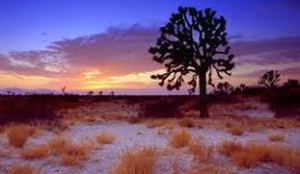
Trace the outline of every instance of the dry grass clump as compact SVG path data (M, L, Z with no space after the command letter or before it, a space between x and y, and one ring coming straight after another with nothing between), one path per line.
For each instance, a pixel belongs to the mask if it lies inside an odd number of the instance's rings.
M12 125L8 127L7 126L6 132L9 142L12 146L17 147L21 147L25 144L27 140L30 136L34 135L34 134L37 130L37 128L33 126L25 125Z
M248 168L253 166L257 164L261 157L260 155L265 152L266 149L257 147L256 144L249 144L245 147L243 147L241 143L232 142L228 141L224 141L219 147L219 153L220 151L223 155L231 157L236 164L242 167L244 167ZM258 153L261 152L263 153Z
M188 117L186 117L184 118L179 120L178 123L181 127L185 127L190 128L195 126L193 119Z
M32 147L28 149L24 149L21 153L21 157L25 159L35 159L44 157L48 155L49 153L49 147L46 145L40 145L38 146Z
M190 133L184 130L180 131L182 132L178 132L173 135L172 136L169 143L170 143L171 146L175 148L181 148L186 146L190 143L191 137Z
M61 160L62 164L67 165L73 165L77 164L80 160L87 156L88 152L92 149L92 145L91 144L82 142L77 144L73 143L73 141L69 139L67 139L63 137L57 136L59 137L55 137L51 140L48 143L51 153L55 155L59 155L61 158Z
M269 137L269 141L274 141L279 142L280 141L284 141L285 137L285 135L281 133L272 133L274 134L270 134Z
M221 153L232 158L235 163L241 167L245 167L247 168L255 166L257 163L262 162L272 162L277 164L286 166L294 168L300 170L300 151L298 150L294 150L288 147L279 146L271 145L267 145L255 143L247 143L247 144L243 146L237 143L231 142L226 142L222 143L219 149Z
M99 135L98 133L95 137L95 138L98 143L105 144L110 144L114 142L115 140L115 136L111 134L107 133L100 133Z
M37 173L35 169L28 164L23 164L21 165L14 165L9 167L7 171L7 174L35 174Z
M129 151L125 152L121 157L119 162L116 167L116 168L113 169L111 173L114 174L153 174L154 170L154 167L157 160L157 153L155 149L156 148L146 147L135 152Z
M241 151L242 147L242 144L237 142L227 141L223 141L225 142L222 142L218 148L219 152L224 155L226 156L230 156L233 152L240 151Z
M69 143L71 140L66 138L62 136L56 136L52 138L52 139L48 141L48 145L52 154L58 155L64 153L64 151L69 144Z
M228 130L232 135L239 136L243 135L244 131L243 127L241 126L235 126L233 127Z
M211 160L213 151L213 147L211 146L205 145L202 143L194 141L192 141L191 143L190 141L188 148L189 146L189 151L193 154L194 158L194 160L199 161L197 162L202 162Z

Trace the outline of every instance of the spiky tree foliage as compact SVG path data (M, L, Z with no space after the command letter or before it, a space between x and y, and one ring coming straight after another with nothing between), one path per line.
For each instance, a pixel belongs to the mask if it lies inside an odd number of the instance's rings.
M150 77L160 80L159 85L163 86L167 82L167 90L179 89L185 81L185 79L190 78L186 83L192 87L188 90L190 94L194 93L197 86L199 86L200 96L200 107L201 117L209 117L206 99L207 92L206 89L207 84L213 85L212 80L213 71L214 71L221 80L224 74L230 75L234 65L232 61L234 56L230 52L230 48L228 45L226 27L226 21L223 16L217 17L215 11L209 8L205 9L204 11L191 7L185 8L179 7L178 12L173 14L172 15L167 24L160 29L161 34L157 41L156 46L150 48L149 51L153 56L153 60L161 64L164 64L166 68L166 72L161 74L153 75Z
M263 75L258 82L258 84L263 85L267 88L270 89L275 88L277 84L280 80L280 75L278 71L276 70L271 70L269 71L268 71L264 74Z

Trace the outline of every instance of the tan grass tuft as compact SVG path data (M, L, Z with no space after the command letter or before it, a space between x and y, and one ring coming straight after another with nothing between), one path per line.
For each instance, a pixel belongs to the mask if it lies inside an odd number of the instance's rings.
M7 174L33 174L37 173L35 169L28 164L25 164L21 165L13 165L8 168Z
M154 170L154 167L157 160L157 153L155 149L153 148L146 147L142 149L135 152L129 151L125 153L124 153L116 167L116 168L113 169L112 174L153 174Z
M243 135L244 134L244 130L242 126L235 126L231 128L230 127L229 131L232 135L239 136Z
M105 144L110 144L114 142L115 140L115 136L111 134L107 133L100 133L99 135L98 133L95 137L95 138L98 143Z
M87 155L92 148L92 144L82 142L77 144L73 143L73 141L69 139L67 139L63 137L54 137L53 139L48 142L51 153L55 155L59 155L61 158L61 160L62 164L67 165L74 165L78 163L79 163L80 160L87 156Z
M269 141L276 141L274 142L284 141L285 137L285 135L281 133L272 133L274 134L270 134L269 137Z
M193 154L194 160L196 160L198 162L210 161L212 157L213 149L213 147L211 146L205 145L199 142L193 141L191 143L190 141L188 148L189 146L189 151Z
M224 155L227 156L231 156L232 153L237 151L241 151L242 147L242 144L237 142L225 141L223 142L222 142L218 148L219 152Z
M27 139L31 136L36 132L37 128L32 126L26 125L12 125L7 128L6 133L10 144L15 147L21 147L26 143Z
M35 159L44 157L48 155L49 153L49 147L46 145L39 145L39 146L28 148L30 149L24 149L21 153L21 157L25 159Z
M172 136L169 143L170 143L171 146L175 148L181 148L186 146L190 143L191 137L190 133L186 131L182 130L181 132L176 133L173 135Z
M233 142L224 142L226 143L222 143L219 149L222 154L226 155L231 157L235 163L241 167L245 167L247 168L255 166L257 163L262 162L272 162L277 164L286 166L294 168L299 170L300 172L300 152L299 150L295 150L288 147L280 146L276 145L267 145L251 142L253 143L247 143L246 145L242 146Z

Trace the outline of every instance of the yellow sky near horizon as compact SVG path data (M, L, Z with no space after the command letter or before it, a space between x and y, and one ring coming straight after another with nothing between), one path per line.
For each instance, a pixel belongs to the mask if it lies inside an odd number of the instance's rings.
M0 72L1 84L2 88L6 88L15 87L26 89L41 89L60 90L62 86L66 86L69 90L103 90L120 89L124 90L128 89L133 90L137 89L160 88L158 85L159 80L154 80L150 78L151 75L161 73L165 71L164 69L154 71L150 71L137 73L132 73L121 75L116 75L108 76L104 74L99 70L95 69L91 69L80 73L74 77L53 77L17 75L3 72ZM251 76L247 77L247 73L250 73L254 71L267 70L266 66L256 66L246 65L235 69L232 76L224 76L223 81L227 81L231 83L236 86L242 83L249 85L256 85L259 78L259 76ZM289 78L294 78L299 79L299 77L296 73L295 75L285 76L282 77L282 82ZM292 64L286 64L284 68L291 68L299 66L299 64ZM283 68L278 65L268 66L268 68L277 69L279 70ZM213 78L215 84L221 80ZM161 89L164 90L165 86Z

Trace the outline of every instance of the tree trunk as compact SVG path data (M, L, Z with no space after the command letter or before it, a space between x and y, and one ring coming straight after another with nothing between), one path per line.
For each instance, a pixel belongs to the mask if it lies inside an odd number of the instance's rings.
M199 86L200 98L199 96L200 100L199 102L200 106L200 118L207 118L209 117L207 96L206 85L207 85L206 72L201 72L199 78Z

